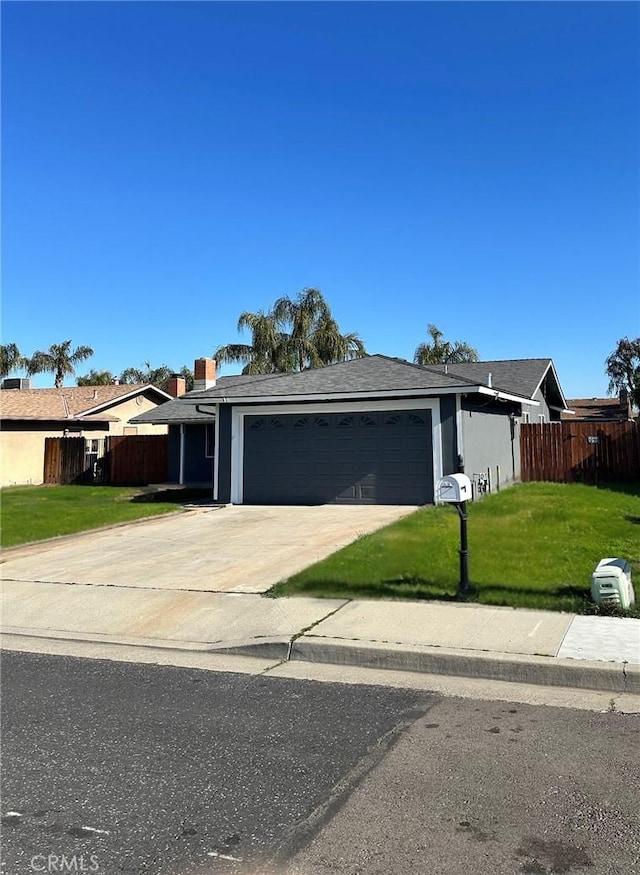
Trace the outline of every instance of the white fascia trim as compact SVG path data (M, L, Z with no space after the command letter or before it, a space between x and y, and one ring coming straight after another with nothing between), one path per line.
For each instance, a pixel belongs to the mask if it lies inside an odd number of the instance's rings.
M547 375L549 369L551 369L563 404L564 404L564 408L553 408L556 409L566 409L567 405L565 396L561 387L555 366L552 360L551 360L544 372L533 394L540 390L542 384Z
M218 405L216 405L216 412L214 424L214 450L213 473L213 500L218 501L218 477L219 455L219 415Z
M316 413L377 411L381 410L426 409L430 410L432 423L433 481L434 497L437 483L442 476L442 436L439 399L396 400L380 400L371 402L365 407L356 402L321 403L312 405L308 404L290 404L261 406L233 407L231 426L231 483L230 500L232 504L243 504L244 419L246 415Z
M115 397L96 406L80 413L76 415L85 417L104 408L110 407L129 399L150 389L159 394L166 400L174 400L173 396L150 384L145 384L143 387L139 386L131 391Z
M549 363L545 369L537 385L532 394L535 395L539 391L544 380L553 362L549 361Z
M531 406L539 406L541 402L521 396L514 395L483 386L475 388L478 394L490 396L497 400L510 401Z
M484 394L489 394L495 397L524 403L539 404L522 396L511 395L498 390L474 384L427 389L381 390L366 392L317 393L315 394L260 396L226 396L220 397L208 401L204 396L199 403L199 407L209 403L226 403L235 405L292 403L315 402L349 401L355 404L378 399L411 398L430 398L460 393L471 394L475 393ZM366 408L360 403L361 410Z

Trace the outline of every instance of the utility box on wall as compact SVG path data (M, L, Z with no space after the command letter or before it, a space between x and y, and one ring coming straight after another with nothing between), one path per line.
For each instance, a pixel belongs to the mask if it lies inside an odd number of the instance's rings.
M635 595L631 579L631 571L629 563L625 559L615 558L605 558L599 562L592 575L591 586L591 594L595 603L628 609L635 603Z
M439 480L436 486L436 500L448 503L460 503L468 501L472 499L472 493L471 482L468 476L464 474L452 474L444 477Z

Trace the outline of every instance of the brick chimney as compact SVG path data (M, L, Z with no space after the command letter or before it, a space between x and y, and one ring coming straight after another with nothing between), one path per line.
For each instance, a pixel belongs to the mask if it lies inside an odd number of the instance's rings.
M186 390L186 381L184 377L179 374L172 374L167 385L166 391L175 398L179 397L185 394Z
M216 385L216 363L213 359L207 358L201 358L194 361L194 390L201 391L212 388Z

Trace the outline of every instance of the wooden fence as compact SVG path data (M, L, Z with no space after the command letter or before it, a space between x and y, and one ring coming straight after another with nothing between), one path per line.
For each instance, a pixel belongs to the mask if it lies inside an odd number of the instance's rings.
M521 459L521 480L526 481L584 482L588 483L607 482L626 482L640 480L640 426L635 422L612 422L565 421L556 423L521 425L520 439Z
M168 435L142 435L136 436L129 435L125 436L109 436L106 441L105 465L107 482L113 485L143 485L166 482L168 473Z
M113 436L104 439L103 456L92 453L84 437L73 437L45 438L43 479L45 484L84 484L105 483L113 485L143 485L166 482L168 470L168 435Z
M45 438L43 480L44 484L76 484L89 482L91 472L87 470L87 459L84 437L63 437L61 438Z

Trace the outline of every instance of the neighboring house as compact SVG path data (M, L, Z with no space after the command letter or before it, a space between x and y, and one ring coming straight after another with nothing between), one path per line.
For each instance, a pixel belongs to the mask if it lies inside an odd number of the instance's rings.
M567 400L567 407L570 409L562 414L562 420L571 421L624 422L633 420L633 413L629 399L628 391L622 390L618 398L597 398L573 399Z
M128 423L135 414L152 410L173 396L149 384L96 386L42 389L31 389L29 380L4 379L0 393L0 485L27 484L39 484L43 482L44 441L46 437L81 436L89 439L86 450L93 451L93 442L110 435L135 434L163 434L168 430L164 425Z
M135 417L134 422L167 424L170 436L170 479L183 483L211 484L215 501L260 504L289 503L357 503L424 504L434 501L435 483L444 474L457 471L461 455L468 475L489 476L494 484L504 485L520 478L519 422L557 421L567 406L551 359L534 359L441 366L421 366L380 354L297 373L216 378L213 360L197 360L195 389L153 411Z

